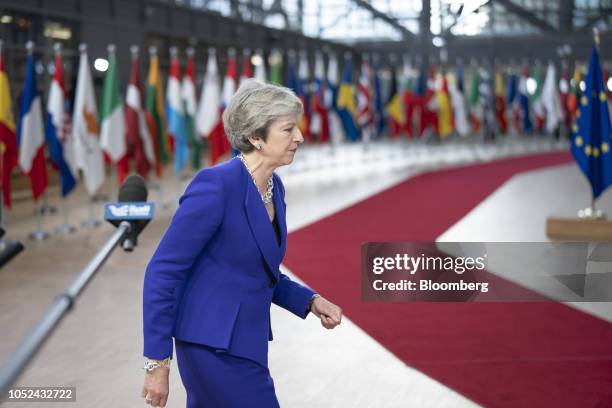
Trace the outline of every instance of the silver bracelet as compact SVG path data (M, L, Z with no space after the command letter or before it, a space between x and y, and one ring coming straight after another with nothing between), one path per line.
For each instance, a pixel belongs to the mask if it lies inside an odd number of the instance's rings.
M162 360L147 359L144 364L143 369L149 373L156 369L156 368L163 367L170 367L170 363L171 361L170 357L168 357Z
M319 297L321 297L321 295L317 293L316 293L312 295L308 308L308 312L309 310L310 312L315 299Z

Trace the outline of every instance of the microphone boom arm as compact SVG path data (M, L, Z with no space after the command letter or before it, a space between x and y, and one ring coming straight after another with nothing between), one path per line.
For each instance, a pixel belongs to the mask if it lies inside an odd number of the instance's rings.
M39 322L20 344L18 348L0 370L0 398L4 397L10 387L18 378L38 351L61 321L65 315L73 306L77 298L115 249L135 227L129 221L121 221L117 229L89 263L84 267L65 292L56 297L51 307Z

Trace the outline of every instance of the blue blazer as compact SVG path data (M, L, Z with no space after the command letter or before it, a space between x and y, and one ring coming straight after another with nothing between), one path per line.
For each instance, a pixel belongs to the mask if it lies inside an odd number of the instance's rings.
M274 173L273 201L281 234L280 248L259 192L246 168L237 157L224 163L199 171L190 183L179 201L179 206L146 269L144 280L143 309L144 356L155 359L162 359L173 355L172 337L185 341L207 345L219 351L252 359L267 367L268 341L273 339L269 315L272 302L304 319L308 313L308 306L314 291L291 280L278 270L285 253L287 233L284 188L279 177Z

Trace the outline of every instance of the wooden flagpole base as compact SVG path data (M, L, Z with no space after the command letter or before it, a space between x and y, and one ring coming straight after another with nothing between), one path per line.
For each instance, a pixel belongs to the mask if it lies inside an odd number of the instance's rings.
M578 241L612 241L612 221L603 219L560 218L554 217L549 217L546 223L546 233L548 237L553 240Z

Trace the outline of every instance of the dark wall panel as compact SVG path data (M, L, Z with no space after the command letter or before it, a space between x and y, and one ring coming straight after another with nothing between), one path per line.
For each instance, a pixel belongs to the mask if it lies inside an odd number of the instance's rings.
M199 37L201 36L209 39L215 36L217 29L217 21L209 16L203 16L202 18L198 18L195 24L194 31L194 35Z
M39 6L39 0L20 0L18 1L14 0L10 0L12 1L7 1L3 2L3 7L10 8L12 8L12 2L15 6L30 7L28 8L33 7L38 8Z
M110 0L103 1L99 0L81 0L82 11L85 16L89 16L102 19L103 18L112 18L114 2Z
M173 34L187 36L193 35L192 30L192 13L190 13L186 10L182 9L174 9L170 11L171 21L171 30Z
M168 28L168 18L166 6L158 5L148 4L150 5L145 6L145 27L152 30L156 32L165 32Z
M44 0L42 3L43 8L51 10L55 12L65 12L74 13L78 12L79 8L79 0Z
M119 22L126 23L136 27L141 24L141 20L143 12L140 7L139 2L135 1L115 0L115 14L114 18Z

